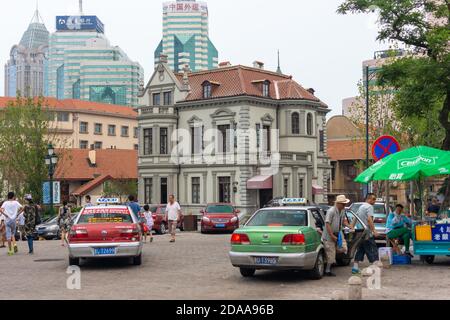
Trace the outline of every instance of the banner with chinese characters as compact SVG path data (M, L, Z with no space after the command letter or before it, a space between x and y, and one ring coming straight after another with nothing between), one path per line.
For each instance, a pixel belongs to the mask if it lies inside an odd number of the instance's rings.
M433 228L432 229L432 233L433 241L436 242L450 242L450 224L443 224L441 225L437 225Z
M196 13L194 12L208 13L208 8L206 3L204 2L186 1L180 1L176 2L167 2L163 4L163 12L166 13Z

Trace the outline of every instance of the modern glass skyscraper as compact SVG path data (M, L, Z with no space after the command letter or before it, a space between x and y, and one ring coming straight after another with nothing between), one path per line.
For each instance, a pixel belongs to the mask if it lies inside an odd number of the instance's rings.
M176 1L163 3L163 38L159 45L155 51L155 65L159 63L161 54L168 55L168 63L172 70L179 73L187 63L192 71L199 71L217 68L218 64L218 52L209 37L208 8L206 2L197 2L194 0Z
M123 51L118 46L111 46L104 33L104 26L96 16L86 16L74 17L62 16L56 18L57 31L50 36L50 55L48 71L49 96L61 99L78 99L122 105L137 106L140 85L143 81L143 68L136 62L131 61Z
M39 14L38 10L36 10L31 22L22 37L18 45L14 45L10 52L10 58L5 67L5 96L13 97L18 93L24 96L29 97L41 96L45 94L45 68L47 61L49 34Z

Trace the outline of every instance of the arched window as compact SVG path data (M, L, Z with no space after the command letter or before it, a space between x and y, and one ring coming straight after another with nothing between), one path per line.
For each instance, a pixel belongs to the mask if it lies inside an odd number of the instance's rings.
M206 81L206 82L203 83L203 98L207 99L212 97L212 87L211 83Z
M263 97L269 97L270 95L270 82L268 81L264 81L263 84Z
M313 135L313 117L311 113L308 113L307 118L307 135Z
M291 117L292 125L292 134L296 135L300 134L300 126L299 117L299 113L295 112L296 113L293 113Z

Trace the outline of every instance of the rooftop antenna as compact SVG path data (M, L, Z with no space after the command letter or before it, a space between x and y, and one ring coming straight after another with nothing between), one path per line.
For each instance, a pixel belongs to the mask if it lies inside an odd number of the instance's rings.
M41 16L40 15L38 7L38 0L36 0L36 9L32 18L31 23L43 23L43 20Z
M81 0L79 0L79 8L80 16L84 15L83 14L83 1Z
M277 72L278 74L282 74L282 72L280 66L280 52L278 49L278 63Z

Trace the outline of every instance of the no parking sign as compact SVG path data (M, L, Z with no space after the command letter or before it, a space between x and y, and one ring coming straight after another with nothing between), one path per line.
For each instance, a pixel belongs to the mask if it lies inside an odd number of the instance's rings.
M383 136L378 139L377 139L373 145L372 150L372 155L375 161L378 161L388 156L396 153L400 151L401 151L401 149L400 145L396 139L397 138L395 138L391 136Z

